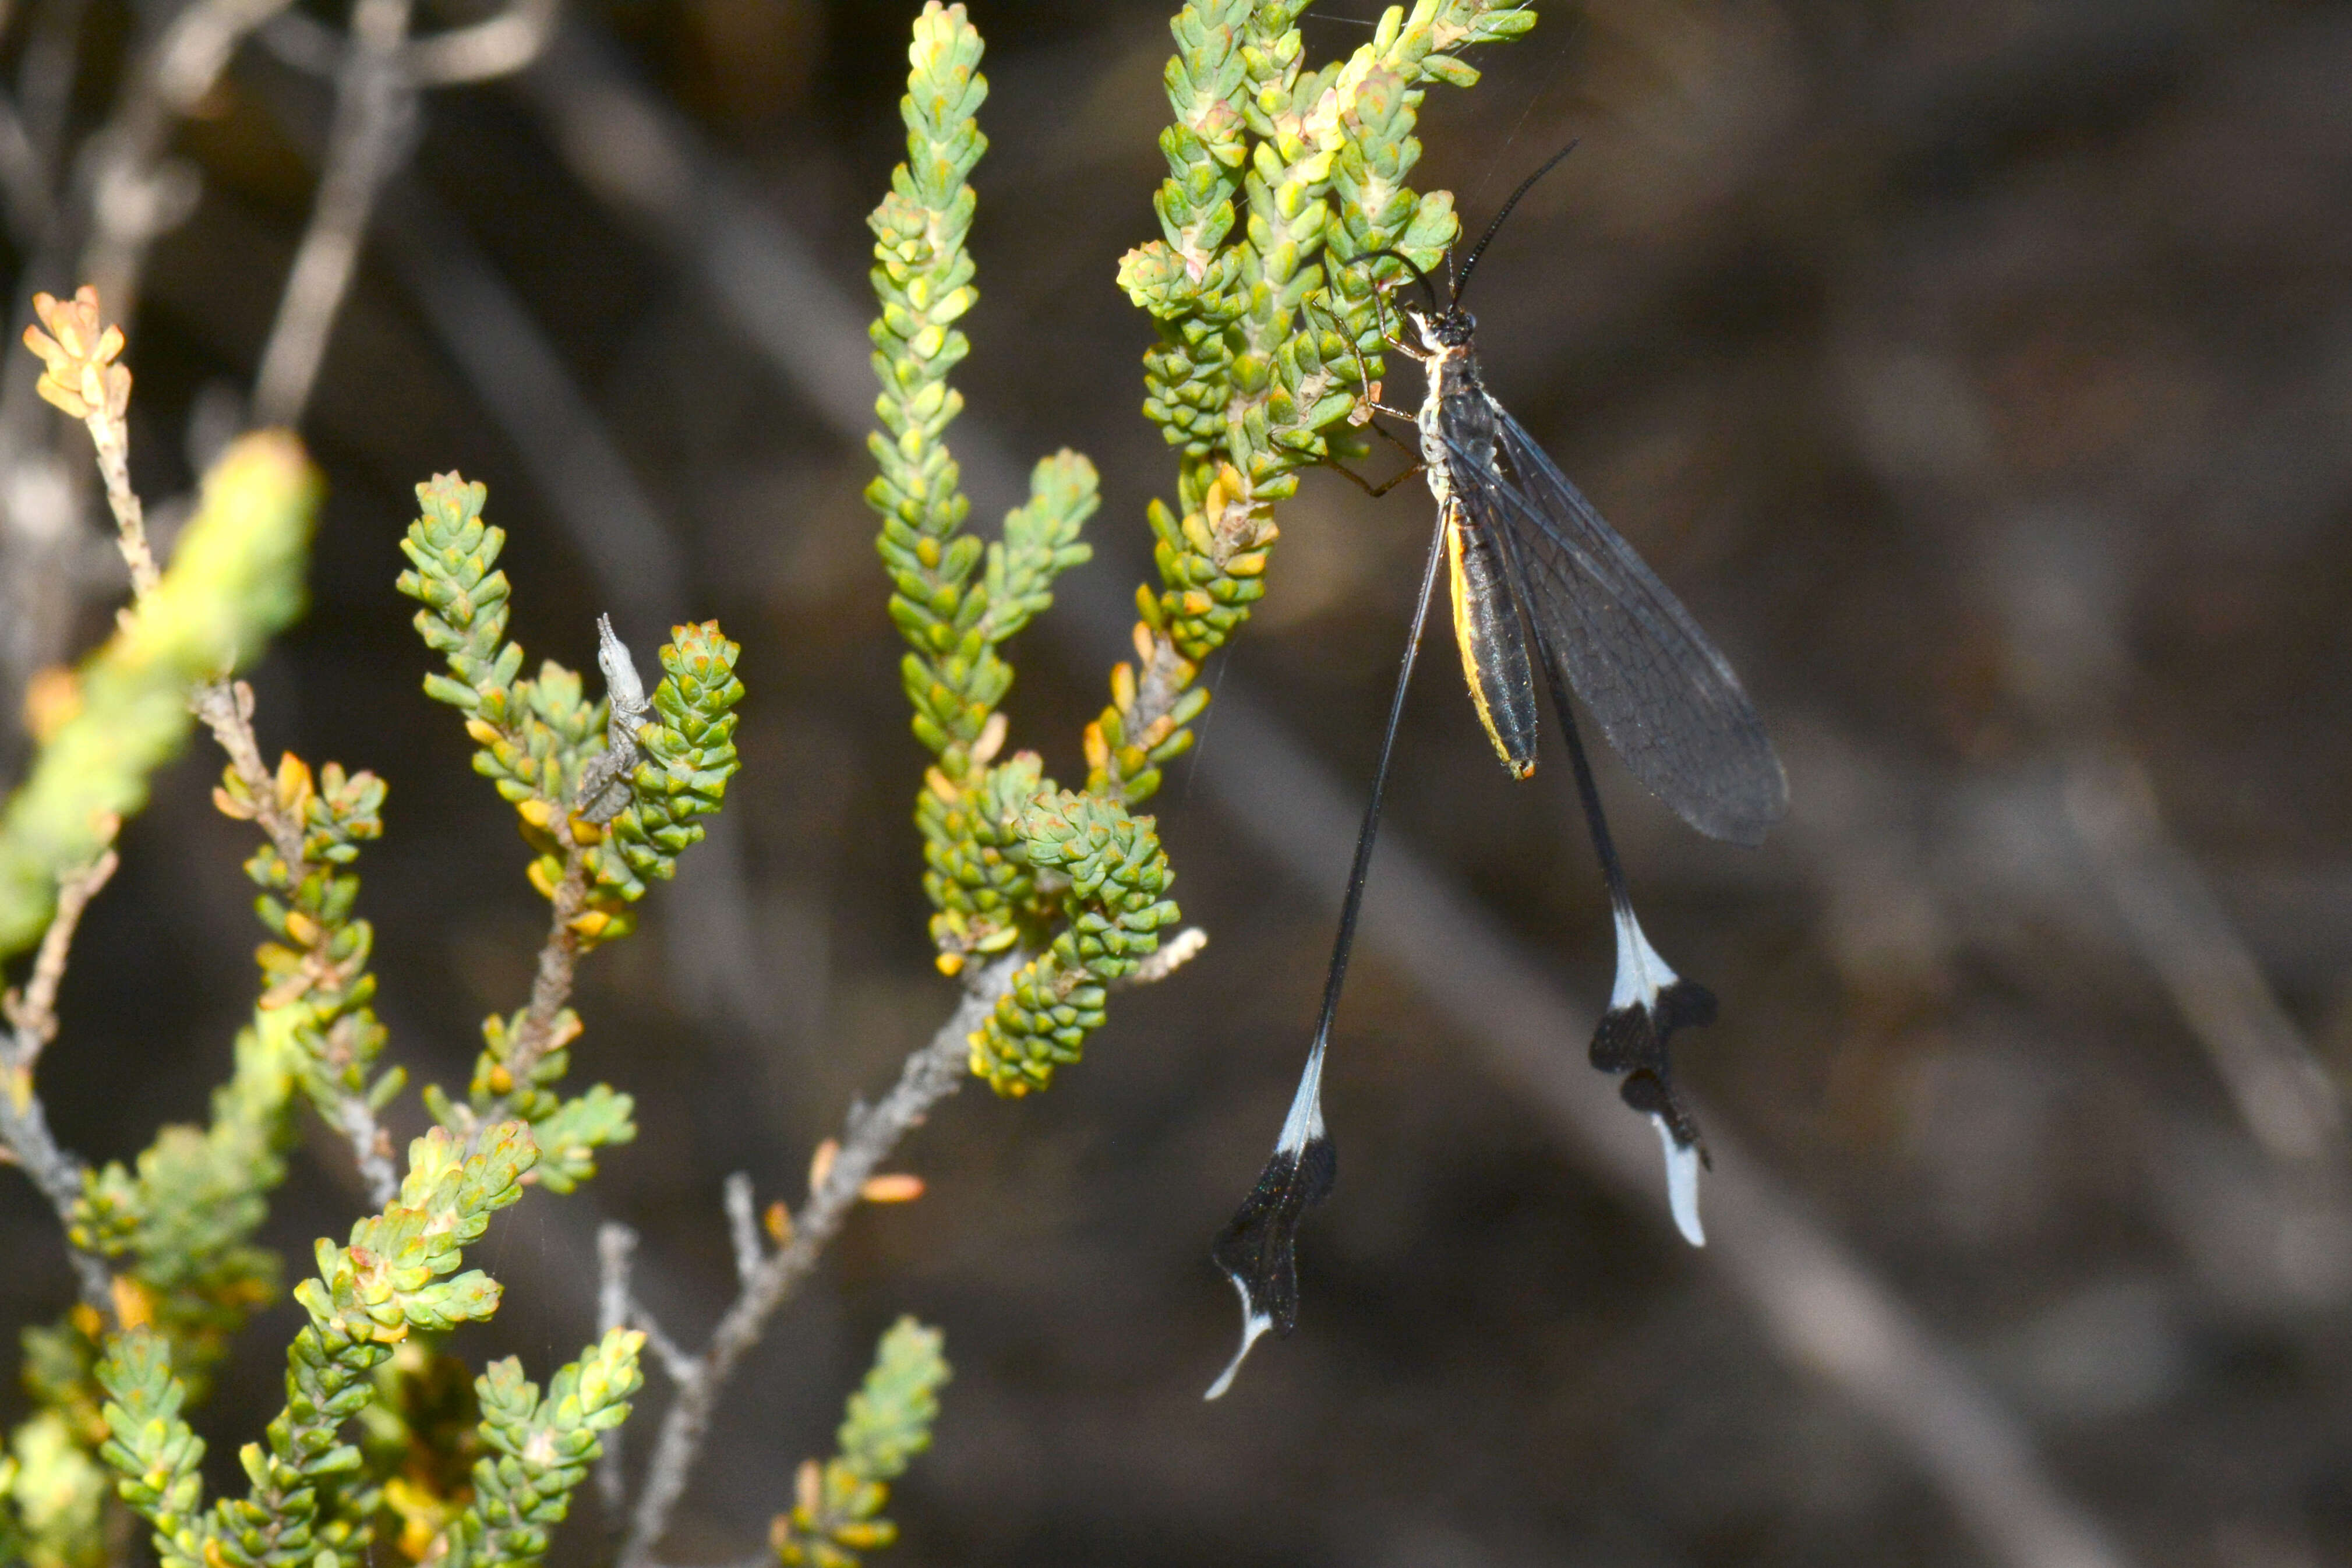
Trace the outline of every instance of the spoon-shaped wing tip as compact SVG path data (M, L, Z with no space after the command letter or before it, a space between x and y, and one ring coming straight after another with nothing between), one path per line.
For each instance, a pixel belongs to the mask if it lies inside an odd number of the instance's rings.
M1256 1341L1272 1327L1272 1319L1269 1314L1253 1310L1247 1289L1237 1279L1235 1284L1242 1300L1244 1320L1240 1343L1231 1361L1203 1395L1204 1401L1213 1401L1222 1397L1231 1387L1244 1360Z
M1685 1240L1695 1247L1706 1245L1699 1213L1698 1186L1701 1156L1697 1144L1679 1142L1664 1117L1654 1115L1651 1118L1660 1135L1664 1159L1671 1211L1677 1226Z

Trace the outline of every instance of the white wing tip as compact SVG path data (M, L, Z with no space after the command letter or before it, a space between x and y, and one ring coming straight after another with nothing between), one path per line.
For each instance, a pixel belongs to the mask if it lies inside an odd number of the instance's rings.
M1244 1316L1241 1342L1232 1360L1203 1395L1204 1401L1213 1401L1222 1397L1231 1387L1245 1358L1256 1341L1272 1327L1272 1319L1266 1314L1251 1310L1247 1308L1247 1294L1244 1290Z
M1675 1221L1685 1240L1696 1248L1706 1245L1699 1213L1698 1190L1700 1158L1696 1146L1678 1143L1664 1117L1654 1115L1651 1119L1660 1134L1666 1171L1670 1205Z

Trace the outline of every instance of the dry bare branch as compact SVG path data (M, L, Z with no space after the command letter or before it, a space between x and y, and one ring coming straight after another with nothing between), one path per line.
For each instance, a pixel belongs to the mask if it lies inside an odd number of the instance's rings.
M257 374L252 405L256 420L265 425L298 426L317 379L332 328L354 273L362 240L381 187L404 153L415 114L415 91L401 68L413 9L409 0L360 0L352 16L352 45L341 70L326 160L310 223L297 249Z
M649 1568L699 1452L719 1397L740 1360L758 1342L769 1319L806 1277L856 1205L877 1167L938 1102L955 1092L969 1077L970 1038L1031 955L1015 951L972 973L964 997L930 1041L906 1059L897 1084L876 1106L852 1106L836 1152L791 1226L788 1240L762 1257L699 1353L676 1368L677 1394L664 1418L619 1561L622 1568Z
M422 89L478 82L509 75L529 66L544 47L558 16L559 0L514 0L504 11L480 22L414 41L405 53L403 66L410 80Z
M2142 958L2154 970L2222 1080L2248 1129L2273 1160L2294 1166L2342 1168L2351 1157L2342 1102L2330 1078L2285 1010L2193 861L2168 837L2146 773L2126 760L2080 754L2068 763L2064 801L2070 821Z
M11 1034L0 1039L0 1144L34 1182L59 1217L80 1297L110 1325L114 1321L112 1271L104 1258L72 1240L87 1172L81 1161L59 1147L47 1123L44 1106L33 1089L33 1069L40 1055L57 1034L56 996L68 965L72 942L84 910L111 876L120 861L110 846L91 863L60 879L57 908L37 952L34 971L22 993L11 990L0 1001Z

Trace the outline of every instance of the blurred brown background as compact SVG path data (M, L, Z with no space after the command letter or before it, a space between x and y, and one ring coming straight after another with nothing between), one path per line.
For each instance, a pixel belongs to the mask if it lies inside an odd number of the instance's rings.
M1243 715L1179 766L1156 805L1205 955L1166 985L1121 997L1081 1068L1012 1105L973 1089L903 1152L932 1184L920 1202L866 1212L781 1321L729 1404L667 1557L739 1560L786 1500L792 1466L823 1450L876 1333L902 1310L943 1326L955 1370L935 1448L901 1489L892 1562L917 1564L2164 1564L2300 1568L2352 1558L2352 1184L2334 1087L2352 1069L2352 6L2287 0L1591 0L1477 59L1479 89L1433 89L1418 184L1448 185L1482 224L1518 176L1571 135L1582 148L1525 204L1484 265L1475 296L1491 384L1664 574L1738 664L1790 767L1792 816L1753 855L1696 839L1622 777L1606 781L1654 940L1724 998L1723 1018L1678 1047L1721 1142L1704 1254L1676 1239L1647 1130L1581 1064L1591 1002L1606 993L1610 929L1561 768L1515 787L1493 763L1441 638L1408 715L1385 900L1359 958L1328 1085L1343 1178L1307 1223L1301 1331L1268 1344L1215 1406L1198 1393L1231 1350L1234 1299L1204 1247L1255 1174L1304 1048L1429 513L1417 484L1370 503L1337 478L1311 477L1284 513L1270 595L1212 672ZM306 620L257 674L263 741L390 782L387 837L361 865L392 1055L420 1078L462 1082L482 1014L515 1006L544 923L509 813L469 768L457 726L418 693L425 659L393 588L410 485L452 467L488 482L531 656L586 665L601 607L645 655L670 620L716 616L742 644L744 766L724 822L646 920L585 968L576 1074L638 1095L640 1134L579 1197L538 1195L500 1219L481 1258L511 1293L475 1358L515 1350L541 1375L589 1338L600 1215L646 1232L644 1289L670 1329L698 1341L731 1288L719 1184L734 1170L797 1200L813 1145L877 1089L952 1001L929 963L910 821L922 754L908 734L856 439L863 221L899 153L905 31L913 5L817 0L651 0L572 11L521 78L429 95L407 169L380 205L303 426L331 482ZM982 521L1013 499L992 450L1024 463L1066 443L1100 467L1095 562L1015 648L1014 741L1082 773L1076 739L1125 644L1118 610L1146 561L1142 510L1173 464L1137 407L1149 338L1112 280L1118 252L1155 234L1162 3L975 4L992 88L978 184L981 303L960 445ZM124 870L92 909L43 1088L62 1140L97 1160L198 1114L251 1003L247 837L205 794L218 763L194 751L129 831ZM174 145L202 173L189 219L156 243L131 326L134 467L152 509L239 419L296 237L310 214L325 89L299 68L302 37L247 45ZM12 81L63 36L79 63L59 110L78 136L106 116L122 62L161 19L121 0L23 0L0 45ZM88 499L30 593L79 617L11 643L10 688L102 631L116 574ZM53 1222L21 1180L0 1180L0 1317L26 1322L68 1300ZM354 1211L348 1157L316 1131L270 1225L295 1260ZM277 1402L289 1313L252 1335L202 1426L227 1462ZM1304 25L1320 57L1354 47L1378 10L1321 0ZM21 226L8 250L18 300L45 276ZM1281 767L1312 759L1338 791L1329 809ZM593 1558L592 1498L566 1560Z

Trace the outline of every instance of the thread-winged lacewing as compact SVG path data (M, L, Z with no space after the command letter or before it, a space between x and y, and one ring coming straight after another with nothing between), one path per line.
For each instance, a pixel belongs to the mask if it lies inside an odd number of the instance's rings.
M1516 779L1536 769L1538 668L1553 702L1610 902L1616 942L1615 984L1588 1053L1595 1068L1622 1076L1621 1098L1656 1126L1664 1155L1671 1213L1687 1241L1704 1245L1696 1192L1706 1147L1673 1078L1667 1043L1677 1028L1711 1023L1717 1005L1707 989L1677 974L1653 948L1636 917L1568 693L1573 689L1633 776L1706 836L1755 846L1786 810L1787 781L1758 714L1726 659L1679 602L1485 386L1463 294L1480 258L1519 199L1574 147L1571 142L1512 193L1445 289L1393 248L1365 253L1346 266L1393 258L1422 292L1426 308L1399 302L1419 344L1391 343L1423 366L1427 392L1417 414L1381 407L1368 376L1363 408L1415 422L1420 463L1368 491L1375 495L1422 471L1436 502L1437 521L1353 862L1322 1004L1307 1063L1271 1160L1212 1252L1242 1297L1242 1344L1206 1397L1223 1394L1255 1342L1269 1329L1287 1336L1297 1318L1296 1231L1305 1211L1329 1193L1337 1168L1319 1100L1324 1064L1356 927L1402 706L1441 563L1447 569L1457 645L1475 708L1501 761Z

